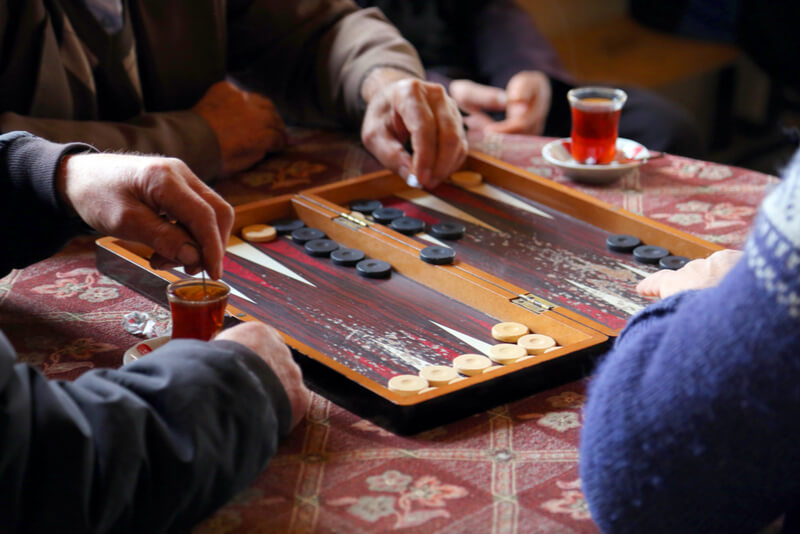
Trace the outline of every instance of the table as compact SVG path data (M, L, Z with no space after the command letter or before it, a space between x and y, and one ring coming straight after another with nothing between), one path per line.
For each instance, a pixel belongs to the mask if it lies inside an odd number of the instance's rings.
M398 437L316 395L303 423L297 427L256 482L193 531L197 534L268 532L424 532L550 532L567 533L596 532L579 485L577 451L587 380L580 380L412 437ZM100 274L94 267L93 240L79 237L61 254L0 279L0 324L22 359L42 369L51 379L72 379L88 369L120 366L124 350L139 339L120 328L123 316L133 310L150 311L159 322L168 322L168 311ZM546 138L471 133L471 147L599 198L733 249L743 244L762 196L778 179L757 172L668 155L653 160L609 186L576 185L540 157ZM292 129L290 148L248 172L214 186L234 205L377 170L379 166L353 139L334 132Z

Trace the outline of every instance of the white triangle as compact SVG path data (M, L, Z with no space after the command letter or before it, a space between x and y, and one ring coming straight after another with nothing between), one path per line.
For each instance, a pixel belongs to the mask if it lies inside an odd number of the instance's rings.
M233 287L229 283L230 289L230 293L234 295L255 304L255 301L254 301ZM202 272L194 275L188 275L185 271L183 267L177 267L173 269L175 270L192 277L196 279L202 278ZM225 281L223 277L222 281Z
M651 273L648 272L623 263L618 261L617 265L643 277L648 277Z
M443 247L446 247L451 248L446 244L434 237L426 233L419 233L415 235L417 237Z
M297 273L289 269L279 262L274 259L265 252L234 236L231 236L226 249L228 252L239 257L247 260L311 286L316 287L315 285Z
M474 186L464 188L472 192L510 205L517 208L549 219L554 219L551 215L522 201L511 195L491 185L486 183Z
M419 205L486 228L492 231L500 233L500 230L452 205L424 191L416 189L409 189L395 193L396 196L403 198L411 203Z
M468 335L440 324L433 321L429 321L433 324L444 330L465 343L471 346L480 352L488 356L491 345Z
M568 282L599 299L616 308L631 315L632 315L644 308L644 306L631 301L623 297L616 295L594 288L585 285L571 280L567 280Z

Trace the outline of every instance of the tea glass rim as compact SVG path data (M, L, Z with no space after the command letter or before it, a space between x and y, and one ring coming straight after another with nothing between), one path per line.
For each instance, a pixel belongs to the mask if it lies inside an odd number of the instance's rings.
M231 287L221 280L205 280L205 285L225 289L224 293L219 294L213 298L202 300L193 300L185 299L174 293L174 290L181 287L203 285L204 281L197 279L182 279L168 283L166 290L167 297L170 302L178 302L185 305L192 306L203 306L218 302L228 297L231 291Z
M568 91L567 98L571 107L587 111L609 110L614 111L620 110L627 101L627 95L625 91L618 88L599 86L583 86L574 88ZM594 97L609 99L610 103L583 103L583 99Z

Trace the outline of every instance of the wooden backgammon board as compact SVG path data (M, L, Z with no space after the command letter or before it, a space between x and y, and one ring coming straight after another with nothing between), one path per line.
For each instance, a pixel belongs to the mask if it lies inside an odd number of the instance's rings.
M483 183L471 187L447 183L430 192L413 189L391 172L381 172L237 207L234 231L225 260L225 280L232 288L227 312L234 320L261 320L279 329L303 368L309 386L346 408L400 434L417 432L577 378L590 370L592 356L606 349L610 338L617 335L629 317L648 303L634 292L637 282L658 267L636 262L631 254L609 251L605 240L611 234L628 234L687 258L705 257L721 247L625 211L482 154L471 153L464 168L482 174ZM495 364L490 371L407 396L388 389L387 382L396 375L415 374L428 365L450 366L455 357L466 353L485 354L497 341L490 336L493 324L510 321L524 324L533 332L555 338L558 349L507 365ZM386 261L393 268L388 278L365 278L354 267L335 264L328 256L313 256L287 234L265 243L248 243L238 236L244 226L297 218L343 247L359 249L370 259ZM159 271L149 268L149 249L113 238L97 240L98 270L165 305L167 282L189 277L179 270ZM408 236L351 211L352 202L373 199L426 223L426 231ZM421 261L421 250L431 246L445 246L455 250L455 262L441 265ZM428 231L434 223L458 222L466 229L463 237L453 240L436 238Z

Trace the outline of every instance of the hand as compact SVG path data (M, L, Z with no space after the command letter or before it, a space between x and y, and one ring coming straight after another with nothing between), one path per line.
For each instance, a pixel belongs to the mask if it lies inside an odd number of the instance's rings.
M234 341L248 347L261 357L264 362L271 368L280 381L290 401L292 412L292 428L297 425L304 416L310 403L310 393L303 382L301 370L292 358L291 353L278 332L273 328L259 322L247 322L221 332L214 339Z
M462 165L467 153L467 144L460 115L454 101L449 98L441 85L422 81L403 72L392 69L376 69L367 78L362 86L362 95L367 105L361 133L364 145L381 163L408 181L408 176L413 173L423 187L432 189ZM410 139L414 155L405 150L404 145Z
M740 259L744 255L741 251L726 249L714 253L707 258L693 260L677 270L661 270L648 276L637 285L637 292L644 296L665 298L680 291L694 289L700 289L715 286Z
M538 135L543 133L547 116L551 105L552 91L548 77L540 71L521 71L511 78L505 90L481 84L468 80L455 80L450 83L449 91L460 108L469 114L464 121L470 129L482 130L503 133ZM495 122L486 112L505 111L506 120Z
M223 175L227 175L250 168L268 153L284 149L287 144L287 136L285 126L274 105L269 99L258 94L244 91L225 80L214 84L192 110L207 121L216 135L221 149Z
M56 188L64 201L91 227L102 233L146 244L156 251L151 263L154 268L183 265L188 273L193 274L204 268L214 280L222 277L222 263L224 252L233 224L234 215L232 207L194 175L182 161L172 158L109 154L70 155L62 160L56 179Z

